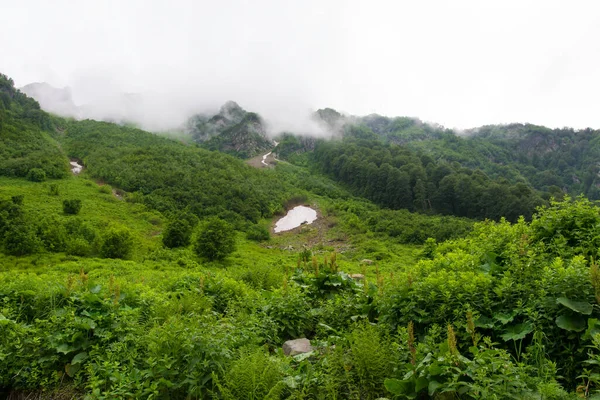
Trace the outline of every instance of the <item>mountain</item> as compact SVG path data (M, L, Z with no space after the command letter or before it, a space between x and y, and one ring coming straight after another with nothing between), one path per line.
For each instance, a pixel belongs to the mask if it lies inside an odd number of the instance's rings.
M42 109L48 112L62 116L76 118L80 117L81 111L75 104L73 101L71 90L67 87L63 88L56 88L47 83L44 82L40 83L32 83L20 88L20 91L37 101Z
M37 102L14 87L14 82L5 75L0 74L0 175L7 176L28 177L33 180L43 180L47 177L54 178L61 178L68 175L68 160L55 139L56 131L52 118L42 110Z
M190 118L187 124L187 131L196 142L200 143L202 147L212 150L216 150L237 156L241 158L249 158L272 149L274 144L267 136L265 123L258 114L246 111L233 101L229 101L222 106L217 114L210 116L196 115Z

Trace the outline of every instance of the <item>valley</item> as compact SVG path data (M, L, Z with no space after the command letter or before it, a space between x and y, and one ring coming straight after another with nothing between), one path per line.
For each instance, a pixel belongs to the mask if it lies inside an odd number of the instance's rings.
M0 399L107 399L120 398L203 399L397 399L409 398L512 399L590 399L600 394L600 268L597 263L600 244L598 164L600 130L550 129L528 124L485 126L464 134L407 117L348 116L331 109L320 109L311 117L328 132L327 137L313 137L304 132L269 132L261 116L229 101L214 115L195 114L177 136L147 132L129 124L72 119L45 112L36 101L17 90L9 77L0 74ZM309 351L287 356L288 340L309 339ZM295 211L305 211L288 226L281 221Z

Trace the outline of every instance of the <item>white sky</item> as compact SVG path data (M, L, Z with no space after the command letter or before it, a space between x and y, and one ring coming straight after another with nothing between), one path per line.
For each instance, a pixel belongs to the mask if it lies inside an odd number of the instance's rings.
M43 80L55 86L71 86L79 104L112 92L151 92L169 99L167 107L200 110L231 99L280 123L301 124L300 114L328 106L351 114L364 115L375 112L391 116L413 116L449 127L468 128L492 123L529 122L555 127L600 128L600 3L596 1L507 0L497 1L474 1L281 0L159 1L97 0L0 0L0 71L12 77L18 86Z

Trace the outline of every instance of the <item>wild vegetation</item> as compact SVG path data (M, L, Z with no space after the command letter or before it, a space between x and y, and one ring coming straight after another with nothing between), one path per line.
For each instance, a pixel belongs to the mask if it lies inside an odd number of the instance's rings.
M0 395L25 398L318 399L445 398L476 399L567 399L600 397L600 268L597 261L600 236L600 207L583 196L551 200L526 180L513 180L428 155L415 145L351 135L338 142L314 142L287 138L280 143L297 146L289 154L291 163L281 161L275 168L253 169L240 159L131 128L95 121L67 121L38 112L51 125L35 128L19 110L20 95L6 77L13 94L0 112L0 136L7 154L20 154L47 175L45 179L27 179L29 172L0 175ZM305 204L318 209L319 220L286 233L272 234L271 225L290 205ZM35 150L28 150L30 134L39 138L65 174L55 176L36 163ZM467 189L452 192L462 200L449 209L450 200L438 199L445 178L471 184L471 199L465 200ZM312 351L288 357L282 351L283 341L304 337L311 339ZM69 157L78 159L85 167L80 175L67 174ZM425 187L427 208L416 194L419 179ZM331 111L321 113L333 125L341 118ZM20 137L5 125L29 130ZM402 181L409 187L405 192L396 190ZM314 145L313 155L301 148ZM522 218L510 206L520 207Z
M38 103L14 88L13 80L0 73L0 144L0 176L9 176L26 177L33 181L42 181L48 178L62 178L68 175L68 164L57 142L50 136L54 130L52 118L41 110Z

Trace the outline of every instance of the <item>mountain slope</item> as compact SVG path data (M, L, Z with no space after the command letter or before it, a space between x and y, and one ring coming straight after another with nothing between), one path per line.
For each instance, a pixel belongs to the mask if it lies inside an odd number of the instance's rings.
M67 176L68 172L68 161L51 135L55 133L53 124L50 116L41 110L38 103L15 88L13 81L4 75L0 74L0 175L25 177L34 169L42 170L46 177L59 178Z
M66 117L78 117L81 113L80 111L73 101L71 90L68 88L56 88L44 82L39 83L33 83L26 85L19 90L35 100L39 103L41 108L47 112Z

